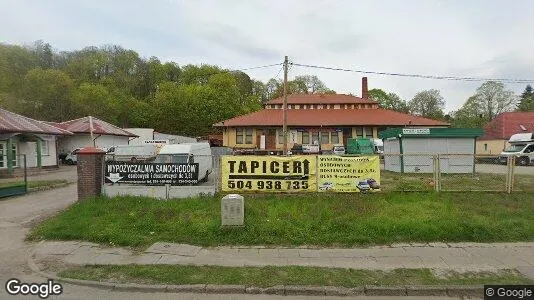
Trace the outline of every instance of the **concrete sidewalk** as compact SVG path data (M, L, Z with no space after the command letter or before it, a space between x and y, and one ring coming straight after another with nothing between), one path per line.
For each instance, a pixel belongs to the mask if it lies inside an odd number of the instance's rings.
M400 268L424 268L462 272L493 271L504 269L517 269L529 277L534 278L534 242L489 244L469 243L442 243L394 245L365 248L332 249L245 247L226 247L204 248L190 245L166 243L156 243L143 252L137 254L125 248L108 248L88 242L54 242L48 241L37 244L33 253L35 261L59 260L67 264L78 265L108 264L112 265L133 264L174 264L236 266L302 266L331 267L376 270L390 270Z

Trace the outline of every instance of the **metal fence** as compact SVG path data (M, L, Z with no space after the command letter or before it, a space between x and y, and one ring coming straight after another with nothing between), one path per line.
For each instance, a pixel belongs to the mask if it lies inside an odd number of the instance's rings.
M505 157L485 155L461 154L389 154L384 157L381 167L381 182L382 190L389 191L477 191L514 192L519 191L528 192L534 192L534 166L518 166L514 157Z
M18 154L10 163L10 169L7 168L7 155L0 157L0 165L1 169L0 184L0 198L5 197L17 195L21 195L26 193L28 189L27 170L27 162L26 155L22 154Z

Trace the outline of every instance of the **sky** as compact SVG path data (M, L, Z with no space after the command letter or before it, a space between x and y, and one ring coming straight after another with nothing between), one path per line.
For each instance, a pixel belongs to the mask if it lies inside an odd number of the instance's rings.
M0 42L30 46L36 40L48 41L57 51L76 50L88 46L99 46L113 44L137 51L144 58L155 56L163 61L174 61L180 65L207 63L231 69L236 69L281 63L286 54L293 63L377 72L488 78L532 79L534 85L534 1L526 0L503 1L491 0L297 0L154 0L150 1L56 0L0 0ZM419 90L438 89L446 102L445 112L458 109L483 82L449 81L367 74L370 89L377 88L396 93L406 100L410 100ZM361 73L306 68L292 65L289 71L289 79L302 74L316 75L330 88L339 93L361 95ZM265 82L270 78L282 78L281 66L246 71L251 77ZM526 83L506 83L507 88L519 94L524 90Z

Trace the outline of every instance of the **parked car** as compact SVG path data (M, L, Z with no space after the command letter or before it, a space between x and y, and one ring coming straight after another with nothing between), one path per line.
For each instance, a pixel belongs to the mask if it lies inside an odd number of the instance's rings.
M65 156L63 161L64 163L69 165L73 165L77 164L77 154L81 148L76 148Z
M366 192L370 190L371 188L367 180L362 180L358 182L356 186L360 191L361 192Z
M336 155L344 155L345 153L345 149L344 145L334 145L333 150L333 154Z

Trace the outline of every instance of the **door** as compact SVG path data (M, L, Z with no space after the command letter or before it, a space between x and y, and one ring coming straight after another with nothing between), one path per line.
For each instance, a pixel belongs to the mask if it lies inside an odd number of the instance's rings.
M343 146L344 144L346 148L348 144L348 138L351 138L352 136L352 128L343 128Z
M268 149L276 149L276 130L274 129L269 129L267 132L265 144L265 148Z

